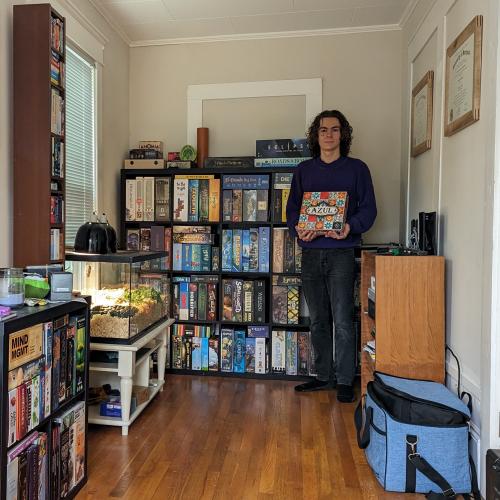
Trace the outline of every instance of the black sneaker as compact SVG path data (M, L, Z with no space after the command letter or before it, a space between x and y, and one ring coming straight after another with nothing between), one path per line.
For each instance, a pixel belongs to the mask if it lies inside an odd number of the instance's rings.
M308 382L295 386L295 391L300 392L308 392L327 389L331 388L330 381L323 381L315 379Z
M355 399L354 393L352 385L338 384L337 385L337 399L339 402L346 403L352 403Z

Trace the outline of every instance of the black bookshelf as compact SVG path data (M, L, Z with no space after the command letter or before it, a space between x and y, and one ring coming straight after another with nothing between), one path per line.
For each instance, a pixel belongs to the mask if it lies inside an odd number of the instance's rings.
M69 409L79 402L84 402L85 410L85 439L84 470L82 478L68 493L65 498L73 499L87 482L87 466L88 446L87 442L88 426L88 409L87 405L88 381L89 326L90 322L88 299L84 299L58 304L49 304L45 306L29 307L24 307L16 311L17 315L12 319L0 322L0 331L1 345L3 350L1 375L0 379L1 401L0 416L1 420L0 447L0 497L5 499L7 492L7 474L8 454L22 442L27 439L36 432L42 432L47 435L46 448L47 457L46 498L53 498L57 493L53 491L52 486L51 473L53 465L53 431L56 419L63 416ZM8 386L9 376L9 337L27 328L37 325L50 322L65 315L76 316L84 316L86 322L85 327L84 388L59 404L55 410L51 407L50 414L40 419L39 423L9 445L9 406L10 402ZM50 391L52 400L53 394L52 387ZM51 378L52 383L55 378Z
M293 167L265 168L200 168L180 169L176 168L162 169L122 169L120 191L121 195L120 210L120 248L125 249L127 229L145 228L155 225L166 227L183 226L211 226L213 231L218 235L216 239L221 243L223 229L245 229L253 227L270 227L269 250L269 272L195 271L162 271L170 276L211 275L218 276L218 306L217 313L218 317L215 321L197 320L175 320L179 324L206 325L218 325L219 331L223 328L255 326L266 326L269 330L268 344L270 348L267 354L270 372L265 374L224 372L220 371L203 371L171 368L166 370L170 373L229 376L233 377L267 379L292 380L302 380L310 378L309 376L295 376L272 372L271 361L272 329L296 331L309 330L308 322L303 318L299 318L299 324L273 324L272 319L272 275L300 276L300 273L275 273L272 268L273 254L273 228L278 227L286 227L286 223L273 220L273 209L275 201L275 192L273 188L273 174L293 172ZM220 187L219 212L219 222L212 222L172 221L172 203L174 191L174 185L173 180L176 175L206 175L211 173L217 178L222 179L222 175L236 175L240 174L253 175L269 175L270 181L268 203L268 216L266 221L245 221L241 222L223 221L222 182ZM170 177L170 221L125 221L126 191L126 180L138 177ZM252 279L264 279L266 296L265 315L267 322L239 322L223 320L223 293L222 280L227 278ZM222 245L218 244L219 270L222 263ZM219 353L219 368L220 366L220 351Z

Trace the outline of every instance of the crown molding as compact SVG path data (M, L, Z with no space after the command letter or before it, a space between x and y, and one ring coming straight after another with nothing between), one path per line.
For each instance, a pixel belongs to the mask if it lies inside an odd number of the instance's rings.
M399 26L403 29L404 29L409 20L411 16L415 10L420 0L413 0L413 2L410 2L403 13L399 22Z
M129 43L130 47L137 47L186 44L201 43L205 43L267 39L292 38L338 35L387 31L400 31L402 27L398 24L391 24L389 25L383 25L356 27L313 30L290 31L284 32L277 32L238 34L197 37L183 38L158 39L135 41ZM89 0L93 2L96 0Z
M99 30L79 8L74 0L56 0L52 3L55 5L59 4L69 12L73 18L95 38L98 42L104 46L108 43L109 39Z
M131 46L131 40L124 31L119 24L112 19L106 11L100 4L100 0L89 0L90 4L94 7L110 26L129 47ZM65 0L69 2L73 0Z

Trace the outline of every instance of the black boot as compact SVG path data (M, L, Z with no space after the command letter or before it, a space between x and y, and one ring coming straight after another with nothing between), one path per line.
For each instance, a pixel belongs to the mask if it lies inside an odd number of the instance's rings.
M337 385L337 399L339 402L346 403L350 403L354 401L355 399L354 395L353 386L352 385L338 384Z
M331 388L330 381L323 381L315 379L308 382L295 386L295 391L300 392L308 392L327 389Z

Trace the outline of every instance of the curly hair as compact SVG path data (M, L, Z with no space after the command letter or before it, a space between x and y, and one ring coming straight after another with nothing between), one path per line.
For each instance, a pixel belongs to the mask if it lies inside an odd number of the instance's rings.
M319 157L321 152L318 139L318 135L321 121L324 118L328 118L332 117L338 119L341 127L340 153L343 157L349 155L352 139L352 130L353 130L345 116L339 110L325 110L316 116L311 125L307 133L307 140L310 152L313 157Z

